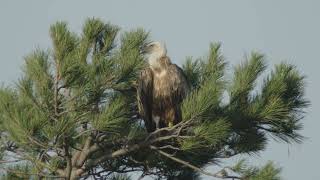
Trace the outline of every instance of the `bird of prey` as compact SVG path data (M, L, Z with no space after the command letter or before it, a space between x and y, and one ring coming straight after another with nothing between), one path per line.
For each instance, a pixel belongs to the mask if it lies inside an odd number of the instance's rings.
M182 120L181 107L180 107L183 100L189 92L190 88L189 84L181 68L171 62L170 58L167 55L167 50L164 43L156 42L152 42L143 47L143 52L146 58L148 66L142 70L138 81L137 94L139 113L140 117L144 120L147 131L152 132L158 128L171 127Z

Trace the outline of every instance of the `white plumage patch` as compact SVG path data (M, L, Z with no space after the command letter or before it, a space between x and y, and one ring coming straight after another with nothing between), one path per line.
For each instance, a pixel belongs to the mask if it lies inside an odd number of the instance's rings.
M159 58L157 54L153 54L155 55L150 55L148 59L148 64L149 62L150 67L156 69L156 68L160 68L161 66L158 60Z
M160 73L156 73L155 75L157 78L161 78L165 76L167 73L167 71L166 70L162 70Z

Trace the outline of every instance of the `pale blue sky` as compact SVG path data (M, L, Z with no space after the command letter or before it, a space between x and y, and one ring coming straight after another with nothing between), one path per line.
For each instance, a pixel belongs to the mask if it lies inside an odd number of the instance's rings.
M71 29L79 32L84 21L88 17L94 16L118 25L125 30L138 27L142 27L151 31L152 39L166 42L169 54L175 63L180 64L186 56L204 56L208 49L209 42L216 41L222 42L223 52L227 59L231 63L231 67L241 61L243 54L255 49L266 54L270 66L283 60L297 65L301 72L307 76L307 97L312 101L312 106L307 109L307 117L303 120L305 127L301 133L309 138L302 144L287 145L271 142L266 151L251 159L254 164L262 164L269 160L273 160L278 165L283 167L282 177L287 180L315 180L320 179L320 175L318 171L320 158L318 154L320 150L319 129L320 123L316 118L320 116L319 107L320 87L319 80L320 72L319 67L320 18L320 1L314 0L270 0L266 1L248 0L237 1L225 0L206 0L198 1L176 0L163 0L159 1L151 0L135 0L119 1L93 0L89 1L81 0L58 0L54 1L44 0L0 0L0 82L11 83L19 77L23 60L23 56L37 47L46 48L50 46L48 31L50 25L59 19L69 22Z

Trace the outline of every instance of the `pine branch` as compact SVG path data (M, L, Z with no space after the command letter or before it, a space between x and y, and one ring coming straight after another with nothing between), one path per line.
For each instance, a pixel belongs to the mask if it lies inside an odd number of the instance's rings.
M38 176L46 178L62 178L62 179L65 177L61 176L57 176L49 175L41 173L29 173L17 171L7 168L1 167L0 168L1 169L5 171L10 173L23 175L32 176Z

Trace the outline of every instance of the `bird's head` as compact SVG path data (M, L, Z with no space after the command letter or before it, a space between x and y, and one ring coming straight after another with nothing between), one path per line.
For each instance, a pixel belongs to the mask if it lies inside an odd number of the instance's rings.
M162 58L160 57L165 57L167 53L167 50L165 44L160 42L155 41L148 44L142 48L142 52L145 56L147 61L151 68L160 68L161 66L161 64L159 60Z
M142 48L142 52L143 54L148 56L150 57L159 58L165 56L166 56L167 52L167 50L165 44L157 41L156 41L149 43Z

